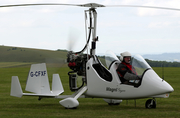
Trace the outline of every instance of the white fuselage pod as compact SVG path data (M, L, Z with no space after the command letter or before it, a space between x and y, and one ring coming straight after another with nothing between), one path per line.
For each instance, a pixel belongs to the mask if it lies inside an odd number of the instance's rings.
M169 93L175 90L166 82L167 81L161 79L154 71L153 69L150 69L146 71L143 75L141 84L139 87L135 87L131 85L121 84L121 83L115 69L106 70L112 75L112 80L110 81L105 80L104 78L100 77L99 73L93 66L94 60L91 58L87 63L86 67L87 79L87 90L85 94L86 95L91 97L104 98L123 99L134 99L143 98Z

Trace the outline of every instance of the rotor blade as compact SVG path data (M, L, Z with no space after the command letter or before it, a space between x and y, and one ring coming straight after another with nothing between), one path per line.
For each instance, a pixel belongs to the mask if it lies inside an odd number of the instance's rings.
M46 5L60 5L73 6L80 6L82 5L74 4L67 4L53 3L38 3L36 4L20 4L6 5L0 5L0 8L7 7L13 7L26 6L40 6L43 5L41 6Z
M99 7L106 7L103 5L94 3L82 4L68 4L54 3L38 3L36 4L20 4L6 5L0 5L0 8L7 7L13 7L26 6L37 6L50 5L59 5L72 6L86 7L94 8Z
M151 6L147 6L133 5L105 5L105 7L131 7L142 8L146 8L159 9L169 10L173 10L180 11L180 8L175 8L161 7Z
M7 5L0 5L0 8L7 7L12 7L27 6L36 6L51 5L59 5L72 6L87 7L91 8L104 7L130 7L143 8L147 8L158 9L173 10L180 11L180 8L173 8L163 7L151 6L147 6L133 5L105 5L94 3L80 4L68 4L54 3L39 3L35 4L21 4Z

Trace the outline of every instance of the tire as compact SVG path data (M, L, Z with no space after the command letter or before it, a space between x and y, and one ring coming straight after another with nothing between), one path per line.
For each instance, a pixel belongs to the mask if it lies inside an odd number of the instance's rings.
M120 103L109 103L107 104L112 106L115 105L120 105Z
M145 104L145 107L149 109L156 108L156 103L154 99L148 99Z

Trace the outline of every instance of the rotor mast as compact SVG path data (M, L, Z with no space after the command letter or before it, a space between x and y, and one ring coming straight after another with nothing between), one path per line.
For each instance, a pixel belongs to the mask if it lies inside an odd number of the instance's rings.
M96 35L96 30L97 26L96 28L97 24L97 13L95 9L96 8L90 8L89 10L89 14L92 19L93 17L93 20L92 27L88 27L92 30L92 35L91 33L92 37L92 41L91 48L91 53L90 51L91 55L95 55L96 45L96 41L98 41L98 37Z
M93 18L93 22L91 27L88 27L92 30L91 34L92 32L92 38L91 51L90 50L91 55L95 55L96 45L96 41L98 41L98 37L96 35L97 21L97 13L95 9L98 7L106 7L104 5L93 3L90 3L82 5L82 7L90 7L89 11L89 15L90 19Z

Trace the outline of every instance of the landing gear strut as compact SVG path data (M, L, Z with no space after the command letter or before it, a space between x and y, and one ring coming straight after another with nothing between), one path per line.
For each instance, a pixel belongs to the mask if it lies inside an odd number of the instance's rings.
M156 99L148 99L145 104L145 107L149 109L156 108Z

